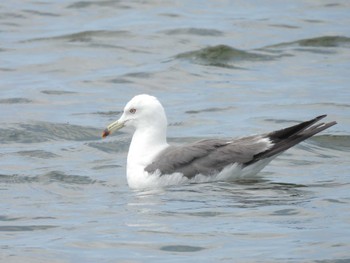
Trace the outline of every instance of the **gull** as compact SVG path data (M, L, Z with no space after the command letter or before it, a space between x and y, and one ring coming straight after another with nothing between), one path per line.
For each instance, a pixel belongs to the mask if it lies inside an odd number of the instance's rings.
M109 125L102 133L103 138L124 127L133 127L134 131L127 156L127 181L130 188L136 189L153 188L190 183L198 183L220 181L232 181L251 177L257 174L271 161L281 153L310 137L336 124L336 122L322 123L316 123L327 115L322 115L296 125L267 133L234 139L205 139L182 145L169 145L166 138L167 126L167 120L164 108L156 97L144 94L134 97L127 103L120 118Z

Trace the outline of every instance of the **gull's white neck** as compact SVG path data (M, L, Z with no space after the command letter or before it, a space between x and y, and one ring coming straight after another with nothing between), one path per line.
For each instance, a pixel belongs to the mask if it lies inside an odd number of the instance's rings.
M152 161L156 154L157 154L167 146L168 146L166 139L166 129L157 129L154 127L149 127L141 129L136 129L132 138L129 150L128 157L128 165L132 163L137 163L145 167Z
M140 127L135 130L130 146L127 159L127 177L129 185L139 184L143 181L145 175L144 168L151 163L154 158L163 150L168 147L166 139L166 122L162 127L148 126Z

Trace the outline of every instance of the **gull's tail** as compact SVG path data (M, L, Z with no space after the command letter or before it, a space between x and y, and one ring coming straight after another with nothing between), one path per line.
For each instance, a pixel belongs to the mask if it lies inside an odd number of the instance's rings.
M271 141L273 145L270 149L255 155L253 159L244 165L248 165L254 163L260 160L268 158L276 155L311 137L316 134L336 124L336 121L331 122L327 123L322 123L314 124L328 115L321 115L311 120L303 122L299 124L280 130L274 131L265 135L265 137Z

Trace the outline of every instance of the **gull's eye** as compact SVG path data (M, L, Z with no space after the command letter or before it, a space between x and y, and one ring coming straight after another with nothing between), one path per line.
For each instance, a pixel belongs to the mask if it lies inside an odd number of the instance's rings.
M134 108L132 108L128 111L132 114L134 114L136 111L136 109Z

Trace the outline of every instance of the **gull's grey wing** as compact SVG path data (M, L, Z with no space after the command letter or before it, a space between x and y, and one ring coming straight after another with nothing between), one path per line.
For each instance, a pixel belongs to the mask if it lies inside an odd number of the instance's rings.
M209 139L196 142L183 146L170 146L158 155L154 162L153 162L144 169L149 172L154 172L158 169L163 174L170 174L178 171L188 178L192 178L197 174L210 175L220 171L227 165L236 163L243 164L252 160L256 154L266 151L270 146L268 140L262 140L262 136L251 136L231 141L227 140Z
M230 141L214 139L203 140L183 146L170 146L159 154L154 161L145 168L145 171L152 172L159 170L161 174L170 174L178 171L188 178L192 178L197 174L210 175L220 171L228 165L236 163L244 167L263 159L273 157L306 139L336 124L336 122L314 124L327 115L322 115L308 121L283 129L266 134L246 137Z

